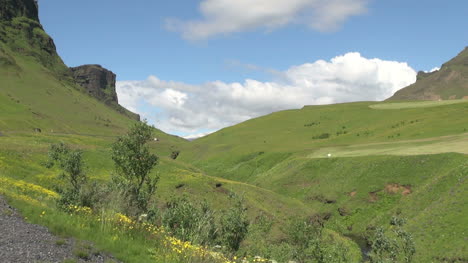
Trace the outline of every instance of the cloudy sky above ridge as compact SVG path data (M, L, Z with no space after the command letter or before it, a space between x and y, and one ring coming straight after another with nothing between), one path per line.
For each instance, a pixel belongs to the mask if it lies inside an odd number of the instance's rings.
M322 60L292 67L285 71L272 73L272 80L263 82L251 79L247 79L242 82L236 82L228 83L220 81L212 81L197 85L190 85L185 83L161 80L154 75L143 81L120 81L117 85L120 103L129 109L147 117L151 123L156 123L159 128L169 132L179 132L190 135L213 131L256 117L280 110L300 108L305 105L318 105L356 101L371 101L382 100L389 97L396 91L413 83L416 79L416 72L405 63L364 58L358 53L349 53L326 61Z
M138 113L162 130L182 136L199 136L248 119L284 109L300 108L304 105L385 99L398 90L414 82L418 70L430 71L457 54L468 42L466 15L468 1L456 1L443 5L436 0L394 1L362 0L235 0L157 1L93 0L71 1L49 0L40 2L40 18L46 30L54 39L60 54L67 65L100 64L116 73L118 77L117 90L121 104Z

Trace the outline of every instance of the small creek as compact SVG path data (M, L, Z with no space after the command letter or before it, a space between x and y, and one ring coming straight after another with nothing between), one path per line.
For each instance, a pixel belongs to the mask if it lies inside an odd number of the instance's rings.
M350 234L348 235L344 235L354 241L359 247L361 251L362 258L364 262L369 259L368 253L369 254L371 248L367 243L366 239L364 237L354 234Z

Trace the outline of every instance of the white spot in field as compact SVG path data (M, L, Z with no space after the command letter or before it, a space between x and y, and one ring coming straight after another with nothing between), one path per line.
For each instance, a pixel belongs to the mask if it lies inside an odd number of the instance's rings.
M330 153L326 156L331 157L332 155Z

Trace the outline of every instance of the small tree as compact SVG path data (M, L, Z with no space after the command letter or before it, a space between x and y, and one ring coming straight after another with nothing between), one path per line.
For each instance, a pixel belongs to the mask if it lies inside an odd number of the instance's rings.
M112 146L112 158L114 162L116 174L112 179L121 189L126 201L128 202L129 208L137 208L139 212L147 212L148 208L148 202L151 197L156 191L156 185L160 176L150 176L151 171L157 163L158 157L150 152L147 144L152 138L152 127L148 126L146 122L138 122L132 126L128 134L121 136L117 140Z
M48 168L52 168L56 164L62 169L61 178L66 178L69 185L64 189L59 189L61 196L58 203L62 206L66 206L71 204L78 205L90 205L88 204L84 204L81 195L82 189L87 181L87 177L84 171L84 163L82 157L82 151L78 150L71 150L68 146L61 142L61 143L51 145L49 152L49 159L46 165Z

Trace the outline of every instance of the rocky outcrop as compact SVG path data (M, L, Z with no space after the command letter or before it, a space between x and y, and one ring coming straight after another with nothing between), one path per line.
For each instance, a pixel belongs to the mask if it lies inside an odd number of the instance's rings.
M5 20L7 21L11 20L16 17L26 17L34 20L39 21L38 10L38 5L37 0L0 0L0 16L1 20Z
M108 105L123 114L133 119L140 120L140 116L129 111L124 108L118 104L118 99L115 86L116 84L116 75L112 72L106 69L99 65L84 65L70 68L72 72L75 82L85 89L87 93Z
M114 103L112 102L118 103L117 93L115 89L116 79L116 75L112 72L106 69L99 65L82 65L84 66L74 67L70 68L73 74L75 80L81 87L85 88L88 93L99 100L104 102L108 105Z
M396 92L389 100L437 100L460 99L467 98L468 94L468 47L467 47L454 58L448 62L442 65L440 70L428 73L420 71L417 76L417 82Z
M119 105L115 88L116 77L114 73L105 69L98 65L87 65L74 68L68 68L63 62L56 51L56 47L53 40L44 30L39 20L38 11L38 4L37 0L0 0L0 66L9 68L20 73L22 69L16 63L14 58L17 54L29 57L39 63L51 72L54 77L66 84L73 86L77 83L83 90L112 108L132 119L139 120L139 115L132 113Z

